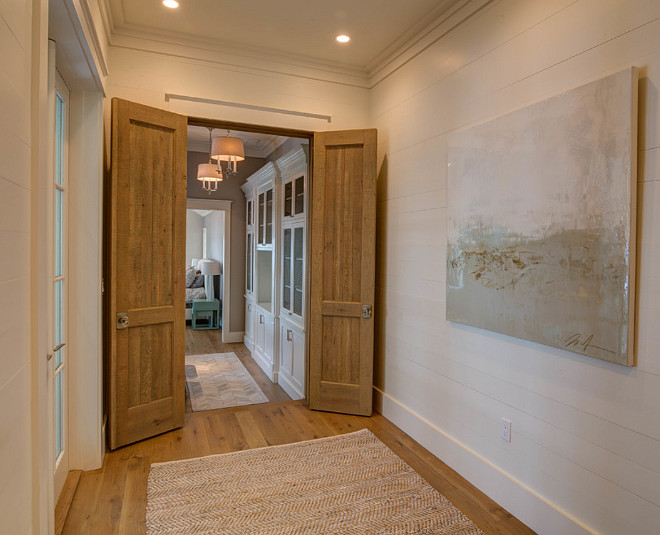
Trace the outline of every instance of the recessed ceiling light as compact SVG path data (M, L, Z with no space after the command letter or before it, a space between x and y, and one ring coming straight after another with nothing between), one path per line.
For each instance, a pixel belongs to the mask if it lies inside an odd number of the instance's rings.
M346 43L350 41L350 37L349 36L344 34L341 34L336 36L336 41L340 42L341 43Z
M174 0L163 0L163 5L169 8L175 8L179 7L179 5L178 1Z

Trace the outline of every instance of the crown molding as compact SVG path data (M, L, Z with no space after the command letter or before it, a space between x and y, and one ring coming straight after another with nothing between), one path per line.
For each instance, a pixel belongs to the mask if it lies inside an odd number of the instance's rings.
M114 34L115 30L114 20L112 16L112 10L110 4L110 0L98 0L98 5L100 12L106 38L109 45L111 43L112 35Z
M368 72L372 73L391 58L407 47L413 42L428 32L430 26L437 24L439 20L442 20L461 7L460 4L465 4L471 0L465 0L458 2L455 0L438 0L438 5L430 12L413 26L393 41L380 53L369 62L366 66Z
M252 156L263 158L265 158L271 154L280 146L289 139L285 137L275 137L265 142L265 148L259 149L252 149L252 152L257 153L258 151L259 155L253 153Z
M440 7L441 11L433 10L437 17L424 28L420 30L417 25L398 40L381 55L369 64L369 88L373 88L396 71L412 60L426 49L490 5L500 0L465 0L452 6L447 6L448 2L443 3ZM425 19L419 23L424 23Z
M136 50L195 61L217 64L235 69L296 77L358 87L367 88L368 78L366 69L336 63L319 61L309 57L300 55L288 55L251 47L239 47L233 44L229 44L173 34L167 34L139 29L127 26L117 30L112 34L111 45L115 47Z
M283 179L287 179L292 175L297 173L307 171L307 154L301 145L280 158L275 163L276 167L280 170L280 175Z
M319 60L309 56L273 52L259 47L240 46L233 43L192 37L184 33L160 32L137 25L126 24L122 8L113 10L111 0L98 0L104 27L109 45L113 47L152 53L174 58L213 64L241 72L258 72L325 82L366 89L371 89L443 37L491 4L501 0L443 0L426 16L394 41L364 67Z
M76 4L80 7L76 10L79 14L84 33L89 37L87 40L92 49L92 54L103 76L107 78L109 71L105 55L97 29L88 0L79 0L74 2L74 7ZM109 43L107 34L103 33L107 43ZM99 10L101 10L100 1L98 4Z

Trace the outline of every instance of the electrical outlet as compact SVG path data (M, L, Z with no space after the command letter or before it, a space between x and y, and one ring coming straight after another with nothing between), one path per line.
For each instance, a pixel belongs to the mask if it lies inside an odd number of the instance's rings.
M505 418L501 418L501 439L507 442L511 442L511 425L512 425L511 421Z

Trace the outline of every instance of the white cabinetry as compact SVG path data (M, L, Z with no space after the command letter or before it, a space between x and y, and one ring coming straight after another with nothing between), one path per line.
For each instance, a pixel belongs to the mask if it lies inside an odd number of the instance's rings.
M279 385L294 399L304 398L305 393L305 324L306 238L306 215L308 211L306 192L308 188L307 175L307 160L304 150L300 148L277 160L276 164L281 174L282 181L281 234L281 263L279 287L280 295L280 308Z
M277 382L294 399L303 398L305 393L305 317L306 261L307 171L307 155L302 146L274 162L270 162L250 177L242 187L247 200L246 279L246 326L244 340L254 359L273 382Z
M269 163L248 178L242 189L246 197L247 228L246 249L246 329L244 340L254 359L273 382L277 382L278 361L274 358L277 318L275 312L279 306L276 286L277 272L279 266L276 262L279 252L279 245L274 238L279 230L279 218L276 201L279 188L278 171L273 163Z

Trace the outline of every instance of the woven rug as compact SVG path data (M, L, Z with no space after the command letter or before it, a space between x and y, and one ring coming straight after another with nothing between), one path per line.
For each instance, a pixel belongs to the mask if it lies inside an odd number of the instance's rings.
M148 479L146 520L147 534L245 534L258 535L305 534L406 534L484 535L481 531L450 502L427 483L367 429L349 434L291 444L152 465Z
M190 397L193 411L209 410L223 408L269 402L267 398L235 354L235 352L197 355L187 355L185 369L187 389Z

